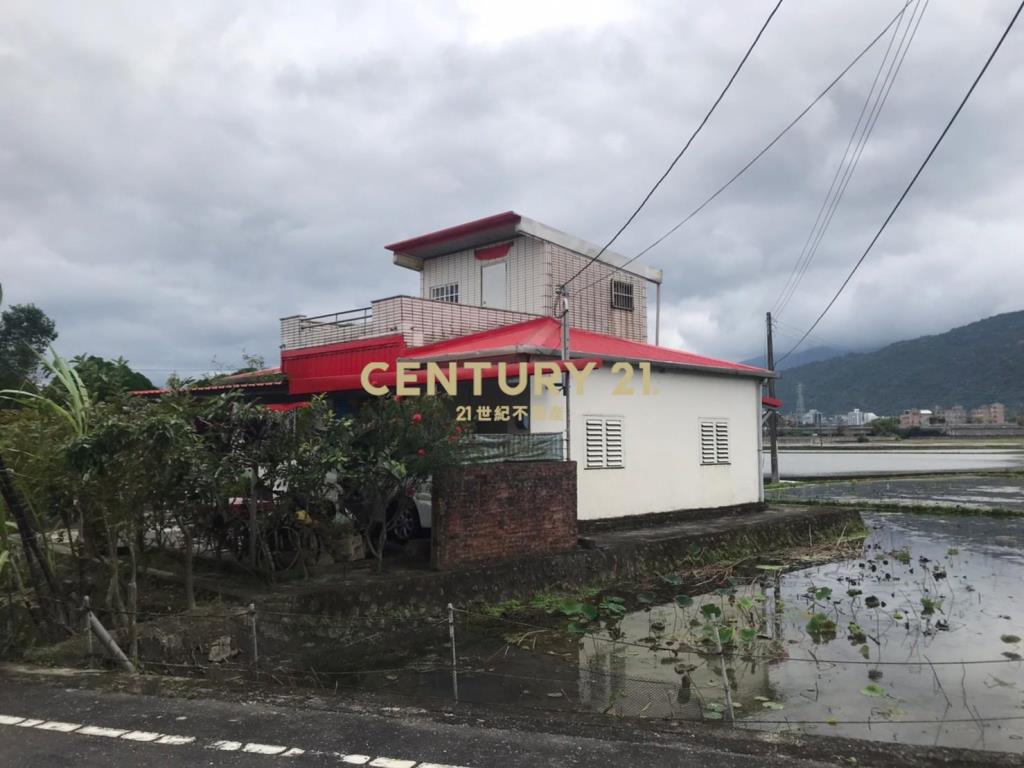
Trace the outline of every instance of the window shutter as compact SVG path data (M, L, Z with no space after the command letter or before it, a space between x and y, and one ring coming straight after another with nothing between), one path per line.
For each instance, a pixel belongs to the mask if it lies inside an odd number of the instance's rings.
M587 468L605 468L604 438L604 428L603 419L596 417L587 417L585 421L585 435L586 447L585 454Z
M725 464L729 463L729 447L728 422L724 421L717 421L715 427L716 463Z
M624 468L623 419L619 417L587 416L585 420L585 465L588 469Z
M605 451L605 460L607 468L623 468L624 464L622 422L622 418L606 418L604 423Z
M708 421L700 421L700 446L701 464L715 464L715 427L714 422Z
M728 420L722 419L704 419L699 422L700 438L700 463L704 465L729 464L729 445Z

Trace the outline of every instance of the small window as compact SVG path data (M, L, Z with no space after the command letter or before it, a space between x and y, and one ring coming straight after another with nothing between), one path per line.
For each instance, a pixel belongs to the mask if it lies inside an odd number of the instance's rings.
M702 465L708 465L729 464L729 438L728 421L723 419L702 419L700 423L700 460Z
M586 416L584 420L585 426L585 469L601 469L624 468L623 433L623 421L622 417L600 416Z
M633 284L625 281L611 280L611 307L632 312L634 309L634 288Z
M432 286L430 289L430 297L432 300L452 303L459 303L459 287L457 282L438 286Z

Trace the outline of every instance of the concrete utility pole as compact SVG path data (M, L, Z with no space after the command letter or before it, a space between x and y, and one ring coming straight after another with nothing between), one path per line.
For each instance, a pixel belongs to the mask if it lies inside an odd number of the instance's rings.
M562 361L564 366L570 357L569 294L567 287L563 285L559 290L561 309ZM571 444L570 393L570 379L568 369L564 368L562 379L562 385L565 407L565 440L564 461L571 461Z
M778 431L777 418L778 412L776 408L772 408L769 415L770 456L771 460L771 483L779 483L778 446ZM773 342L772 315L769 311L766 315L767 331L767 345L766 364L768 369L774 372L775 368ZM774 400L776 393L775 377L768 379L768 396Z

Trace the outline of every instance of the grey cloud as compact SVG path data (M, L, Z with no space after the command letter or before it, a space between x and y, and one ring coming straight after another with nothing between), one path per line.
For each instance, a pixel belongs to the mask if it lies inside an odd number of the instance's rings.
M765 1L725 6L667 2L624 6L618 21L599 27L569 24L497 41L474 39L469 10L438 6L312 3L304 5L180 3L168 12L132 3L103 10L21 3L0 10L0 273L9 301L35 301L58 319L62 351L126 356L146 367L204 368L212 357L237 362L242 347L275 359L279 315L338 311L416 287L415 275L393 267L384 243L510 208L597 242L606 241L661 171L704 112L770 7ZM1006 278L1020 258L1021 97L1024 92L1024 46L1010 42L858 278L816 334L838 344L874 345L1020 307L1020 285ZM800 251L878 64L874 53L742 180L646 259L666 272L663 338L705 353L737 357L759 350L764 318ZM703 135L615 249L630 256L668 228L734 172L829 81L899 7L894 1L785 5ZM1007 2L932 4L829 234L783 318L791 332L812 320L867 242L955 105L1013 10Z

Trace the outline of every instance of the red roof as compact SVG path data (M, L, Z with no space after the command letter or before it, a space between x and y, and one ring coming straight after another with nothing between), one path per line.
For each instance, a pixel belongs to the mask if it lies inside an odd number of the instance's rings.
M513 354L528 354L561 356L561 327L559 322L550 316L535 319L408 350L401 358L413 360L455 360ZM575 357L588 357L612 360L646 361L676 367L758 377L772 376L770 371L746 365L697 355L678 350L629 340L605 334L573 328L570 332L570 353Z
M407 253L417 251L430 246L435 246L451 241L457 241L485 233L498 232L506 233L514 230L515 226L521 221L522 217L513 211L501 213L458 225L388 245L384 248L395 253Z

